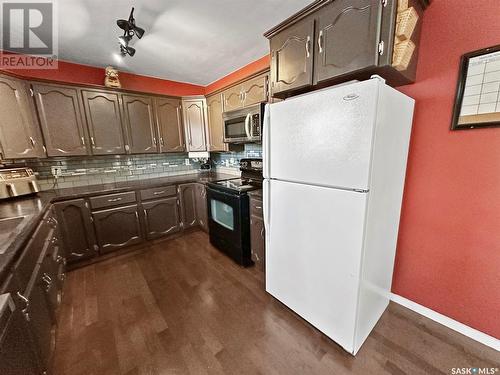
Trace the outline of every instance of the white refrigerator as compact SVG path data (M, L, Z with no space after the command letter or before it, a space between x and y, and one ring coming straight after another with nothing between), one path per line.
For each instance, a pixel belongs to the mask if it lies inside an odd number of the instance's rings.
M264 120L263 149L264 175L264 219L266 231L266 291L352 354L357 353L389 303L391 285L414 104L414 100L386 85L381 78L375 77L369 80L342 85L295 97L267 106Z

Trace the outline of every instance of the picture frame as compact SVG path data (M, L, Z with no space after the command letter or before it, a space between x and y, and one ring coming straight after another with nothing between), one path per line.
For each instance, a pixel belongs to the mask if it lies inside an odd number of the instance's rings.
M481 128L500 127L500 45L489 47L464 54L461 58L458 82L452 119L451 130L460 130Z

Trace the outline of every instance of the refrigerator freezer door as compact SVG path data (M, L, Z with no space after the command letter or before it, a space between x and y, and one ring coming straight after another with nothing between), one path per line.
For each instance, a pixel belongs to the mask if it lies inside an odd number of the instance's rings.
M349 189L369 190L369 177L372 141L377 114L377 102L379 87L382 83L377 78L323 90L270 105L270 126L264 126L266 151L264 155L266 166L266 173L269 178L297 182Z
M352 353L355 327L366 201L368 194L273 180L266 180L264 187L264 202L266 206L266 290L272 295L314 326Z

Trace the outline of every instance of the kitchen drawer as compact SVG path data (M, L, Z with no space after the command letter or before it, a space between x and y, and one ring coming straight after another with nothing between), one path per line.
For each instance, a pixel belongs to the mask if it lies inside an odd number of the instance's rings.
M54 229L43 220L36 230L31 240L29 241L22 254L15 266L16 272L21 283L21 290L25 288L29 281L37 263L40 259L42 253L49 244L49 240L54 236Z
M146 189L140 191L141 200L145 200L156 199L166 197L175 196L177 193L176 188L177 187L173 185L171 186L162 187Z
M261 218L263 217L263 202L260 200L253 198L251 198L250 201L250 214Z
M90 204L93 210L98 209L128 204L136 202L136 196L134 191L130 192L120 193L100 196L90 198Z

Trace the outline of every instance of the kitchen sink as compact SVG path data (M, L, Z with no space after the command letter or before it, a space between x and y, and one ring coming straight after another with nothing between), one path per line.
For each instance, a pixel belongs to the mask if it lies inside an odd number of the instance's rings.
M19 217L6 218L0 219L0 236L4 234L4 232L9 232L17 228L17 227L25 218L25 216L17 216Z
M0 255L7 249L2 245L6 244L6 240L10 237L18 234L17 230L24 220L25 220L26 216L16 216L18 217L6 218L0 219Z

